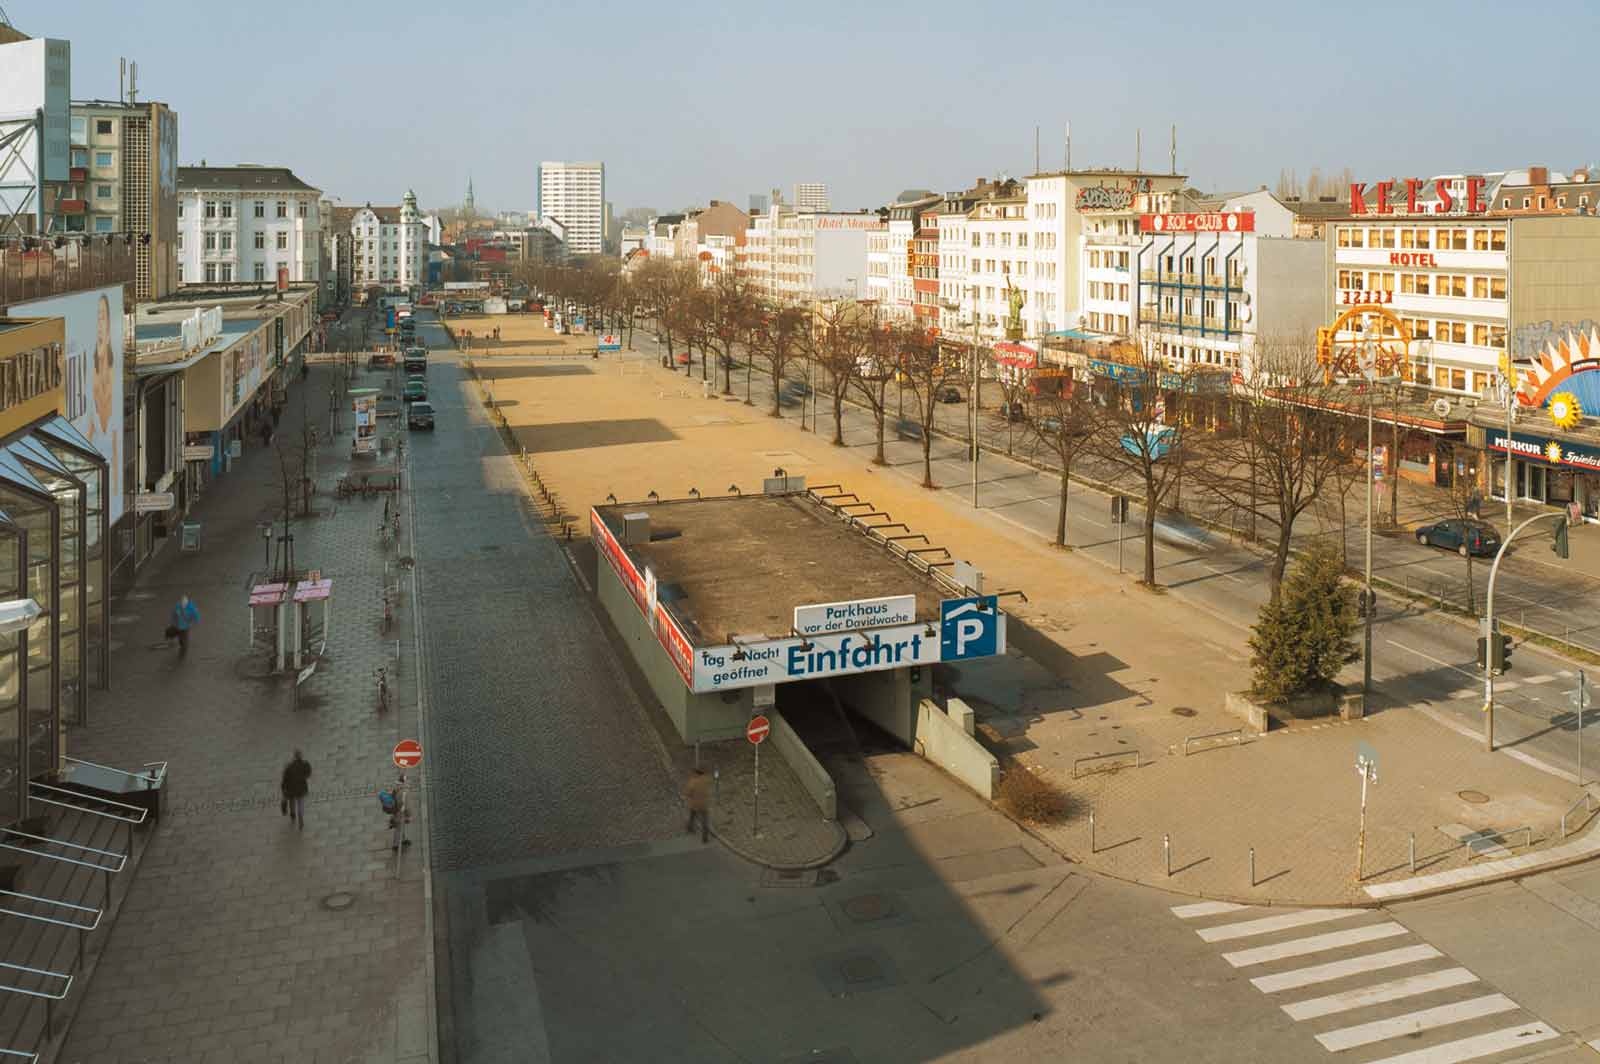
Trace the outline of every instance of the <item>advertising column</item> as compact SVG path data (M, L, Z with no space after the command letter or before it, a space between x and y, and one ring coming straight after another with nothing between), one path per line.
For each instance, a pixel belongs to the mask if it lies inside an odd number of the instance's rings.
M376 455L378 448L377 421L377 403L379 390L374 388L351 389L352 407L355 417L355 438L353 444L353 453L357 455Z

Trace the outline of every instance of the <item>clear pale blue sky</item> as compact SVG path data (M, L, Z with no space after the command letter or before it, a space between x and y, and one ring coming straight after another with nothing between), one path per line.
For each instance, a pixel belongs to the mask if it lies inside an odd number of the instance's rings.
M1359 179L1541 164L1561 169L1599 159L1589 90L1600 3L1553 0L1531 7L1474 0L1238 4L1017 2L1000 7L970 2L650 3L639 0L454 4L361 0L281 0L265 8L219 0L0 0L18 29L73 41L73 96L115 97L119 55L139 61L141 97L166 101L179 112L182 161L279 163L344 202L394 202L412 186L426 208L458 204L471 171L480 205L521 210L531 206L539 159L603 159L615 207L676 207L820 180L831 186L835 207L878 206L905 188L959 189L979 175L1032 171L1035 123L1041 126L1045 167L1062 165L1062 123L1072 121L1074 165L1134 165L1135 128L1144 129L1144 165L1166 168L1170 123L1178 123L1178 168L1204 189L1273 185L1281 168L1354 169Z

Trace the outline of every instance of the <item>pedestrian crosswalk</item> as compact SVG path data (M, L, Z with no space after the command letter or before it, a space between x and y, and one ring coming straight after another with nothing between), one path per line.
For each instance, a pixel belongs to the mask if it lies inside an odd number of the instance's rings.
M1428 943L1400 941L1415 934L1380 911L1355 909L1265 909L1224 902L1199 902L1172 907L1172 914L1194 926L1201 941L1222 947L1221 960L1250 974L1250 983L1273 1001L1291 1021L1307 1024L1310 1037L1339 1060L1359 1060L1366 1064L1490 1064L1517 1058L1561 1036Z

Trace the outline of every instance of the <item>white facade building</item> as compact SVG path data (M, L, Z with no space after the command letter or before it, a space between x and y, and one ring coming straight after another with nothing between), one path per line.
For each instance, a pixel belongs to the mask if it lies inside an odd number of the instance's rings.
M319 206L320 193L285 168L245 165L230 167L179 167L177 173L178 205L178 281L181 285L276 281L282 269L290 282L319 283L322 235Z
M830 212L831 206L827 185L818 181L808 183L797 183L794 187L794 208L819 212Z
M353 249L352 282L357 292L372 286L408 289L423 286L427 275L428 228L418 209L414 194L408 190L400 207L376 207L368 204L356 210L352 218L350 245Z
M868 242L873 234L886 232L885 224L873 213L814 212L797 210L786 203L770 206L766 213L752 216L743 257L744 276L760 296L780 302L803 303L826 299L861 299L867 291Z
M540 164L536 193L537 215L542 218L554 218L563 224L567 235L566 248L570 255L595 255L603 252L605 229L605 185L604 164L600 162L575 162L545 161Z

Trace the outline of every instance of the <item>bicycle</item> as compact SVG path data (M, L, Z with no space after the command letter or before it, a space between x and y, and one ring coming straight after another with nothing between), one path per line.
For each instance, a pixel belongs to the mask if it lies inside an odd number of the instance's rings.
M389 698L386 667L380 666L375 670L377 681L377 708L380 713L386 712L389 706Z
M393 604L389 590L385 588L382 593L383 607L383 617L381 630L382 634L388 634L393 624Z

